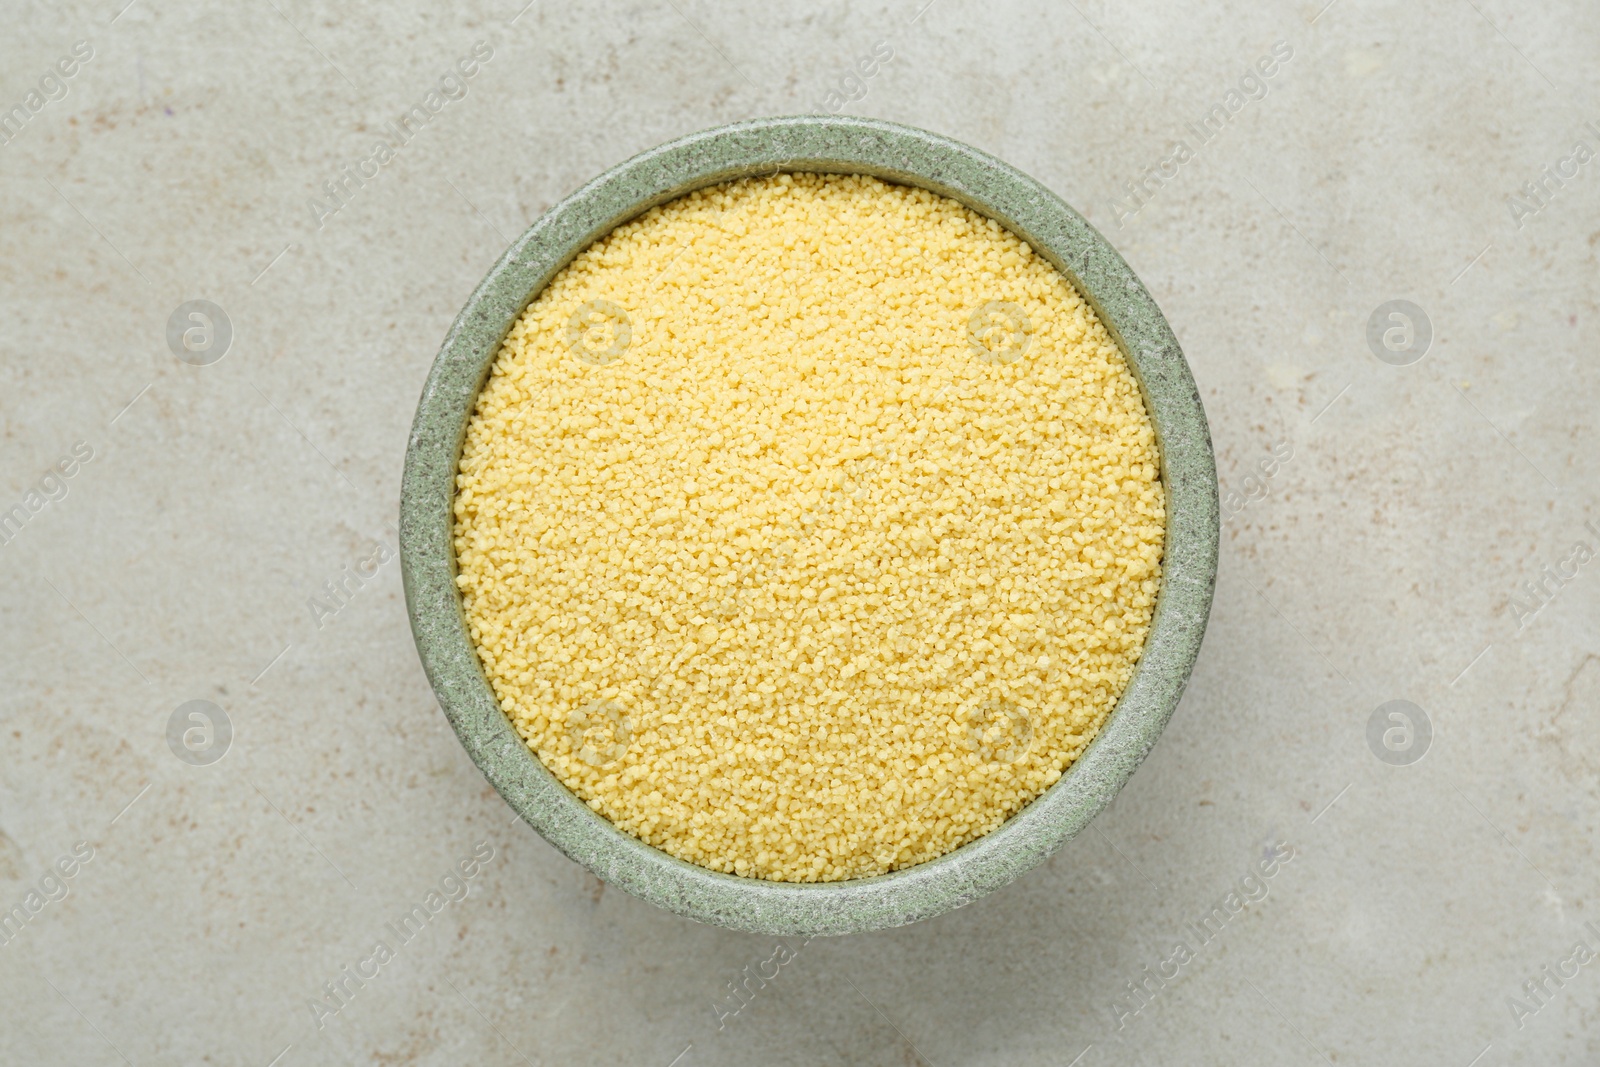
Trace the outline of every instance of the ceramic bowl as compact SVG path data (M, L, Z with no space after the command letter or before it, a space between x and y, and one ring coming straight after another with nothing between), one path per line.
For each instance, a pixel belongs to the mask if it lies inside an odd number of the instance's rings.
M400 542L408 609L420 657L443 710L469 755L510 806L559 850L606 882L679 915L733 929L777 935L830 935L892 927L939 915L1003 886L1057 851L1111 801L1158 739L1180 698L1198 652L1212 599L1218 548L1218 496L1213 452L1202 404L1177 340L1148 292L1116 251L1083 217L1038 182L994 157L935 133L881 121L806 116L753 120L697 133L644 152L604 173L549 210L506 251L460 311L426 380L409 442L402 488ZM1159 443L1168 519L1160 594L1143 654L1125 692L1092 744L1053 786L997 829L933 861L875 877L827 883L782 883L724 874L681 861L617 829L561 785L515 733L494 696L470 638L455 580L451 502L466 425L506 333L544 286L582 250L614 228L655 206L707 185L783 170L867 174L949 196L1015 232L1074 283L1119 343L1141 386Z

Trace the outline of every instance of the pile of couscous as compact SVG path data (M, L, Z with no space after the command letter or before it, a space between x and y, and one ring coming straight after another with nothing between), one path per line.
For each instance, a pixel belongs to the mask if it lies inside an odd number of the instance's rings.
M710 869L779 881L826 881L873 875L929 860L994 829L1059 778L1094 736L1129 681L1153 617L1166 519L1154 434L1134 377L1110 336L1069 282L1009 231L940 195L857 176L787 174L704 189L652 210L587 248L535 299L505 340L467 431L455 504L458 580L472 637L504 711L543 763L595 811L645 842Z

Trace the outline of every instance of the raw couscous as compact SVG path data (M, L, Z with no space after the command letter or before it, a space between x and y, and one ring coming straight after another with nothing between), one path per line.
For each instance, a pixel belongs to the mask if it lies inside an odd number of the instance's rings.
M458 580L470 633L501 706L539 760L598 814L652 846L714 870L779 881L827 881L875 875L930 860L994 829L1058 779L1095 735L1129 681L1153 617L1166 520L1154 432L1135 380L1114 341L1070 283L1012 233L946 197L861 176L783 174L704 189L648 211L587 248L540 293L507 336L467 429L454 508Z

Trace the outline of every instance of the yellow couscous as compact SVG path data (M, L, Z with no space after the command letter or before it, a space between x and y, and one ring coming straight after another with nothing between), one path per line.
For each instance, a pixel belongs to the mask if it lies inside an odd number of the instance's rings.
M504 341L466 434L454 511L458 579L471 634L503 710L542 762L595 811L648 844L714 870L780 881L827 881L878 874L935 858L995 828L1059 778L1094 736L1128 682L1151 623L1166 521L1154 432L1125 357L1071 284L1009 231L941 195L858 176L787 174L707 188L651 210L586 249L535 299Z

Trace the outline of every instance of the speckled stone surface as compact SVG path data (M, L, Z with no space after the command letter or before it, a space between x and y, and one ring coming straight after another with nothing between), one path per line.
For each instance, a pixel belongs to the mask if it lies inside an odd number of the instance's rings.
M0 550L0 914L25 900L79 841L95 855L0 951L0 1066L425 1067L627 1064L645 1067L1379 1067L1591 1067L1600 1061L1600 969L1591 963L1520 1018L1506 1004L1600 923L1600 562L1553 580L1577 541L1600 546L1600 161L1533 201L1520 198L1600 123L1600 5L1569 0L1277 0L759 2L755 0L351 1L58 0L10 6L0 49L0 107L19 103L83 39L94 54L0 151L0 511L20 503L80 441L95 455ZM894 120L955 137L1031 173L1100 228L1159 302L1194 372L1216 447L1223 520L1216 593L1200 659L1161 740L1106 810L1046 862L973 904L910 926L802 942L699 924L605 884L554 848L488 784L451 728L420 665L393 554L331 618L307 606L394 536L404 457L420 390L457 312L516 235L592 177L652 146L722 123L816 109ZM494 55L397 155L320 223L307 208L482 39ZM483 841L495 858L330 1020L308 1009ZM166 338L174 309L203 298L231 317L232 350L204 367L177 357ZM232 719L231 748L203 767L173 751L172 716L201 699ZM1424 309L1433 342L1403 365L1368 340L1375 311L1400 299ZM1191 932L1269 851L1287 841L1296 855L1217 936ZM1427 713L1432 735L1400 764L1369 732L1376 710L1403 698ZM1127 986L1158 972L1179 937L1199 954L1141 1006ZM755 977L781 941L798 954L773 981ZM1229 101L1241 108L1219 132L1195 130ZM856 69L881 41L894 56L868 77ZM1181 138L1194 157L1160 173Z
M507 802L555 846L606 882L686 917L738 930L777 935L832 935L893 927L933 917L999 888L1050 856L1108 804L1154 745L1182 695L1201 644L1213 594L1218 552L1218 491L1212 446L1201 401L1179 345L1154 301L1122 258L1084 218L1034 179L983 152L930 132L877 120L800 116L749 121L694 134L645 152L596 178L546 213L512 245L469 299L445 341L424 389L408 446L399 532L402 571L417 649L445 713L472 759ZM816 884L785 884L723 874L683 862L614 828L556 780L518 737L499 708L468 636L454 579L450 502L466 424L502 340L524 308L562 267L598 237L653 206L716 182L783 170L865 173L943 193L1008 226L1073 281L1116 337L1141 383L1160 445L1169 519L1161 591L1143 655L1118 705L1088 749L1058 782L1000 828L934 861L873 878Z

